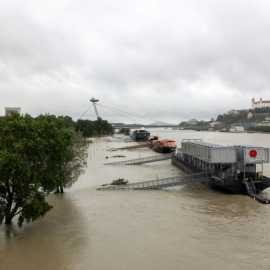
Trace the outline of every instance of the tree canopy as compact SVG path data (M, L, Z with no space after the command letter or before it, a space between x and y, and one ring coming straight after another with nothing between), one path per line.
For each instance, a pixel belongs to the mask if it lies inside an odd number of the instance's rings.
M86 164L87 148L87 142L82 137L79 132L76 132L70 119L63 117L57 117L49 115L45 115L34 118L27 115L25 116L13 115L8 117L4 117L0 119L0 224L4 222L9 225L14 217L18 215L18 224L21 225L25 222L33 221L47 212L51 207L46 200L46 195L52 191L63 192L64 187L71 185L78 177Z
M95 121L87 120L79 120L75 123L76 129L76 130L81 132L84 137L89 137L98 136L109 135L113 134L113 128L111 124L107 121L100 118L99 119Z

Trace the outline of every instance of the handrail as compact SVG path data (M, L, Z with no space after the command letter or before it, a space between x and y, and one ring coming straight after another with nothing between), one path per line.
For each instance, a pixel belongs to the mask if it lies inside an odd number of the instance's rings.
M121 164L132 165L134 163L138 163L151 162L163 160L170 159L172 156L171 152L170 154L164 155L156 155L145 157L133 159L127 160L118 161L106 163L103 164L105 165L117 165Z
M156 189L168 186L176 186L180 184L184 184L188 181L190 181L190 178L199 178L200 182L203 182L203 177L206 177L205 173L193 173L195 174L191 174L180 176L176 176L159 179L153 180L149 180L147 181L130 183L125 185L121 185L115 186L117 185L111 185L103 187L98 188L98 190L103 190L130 189Z

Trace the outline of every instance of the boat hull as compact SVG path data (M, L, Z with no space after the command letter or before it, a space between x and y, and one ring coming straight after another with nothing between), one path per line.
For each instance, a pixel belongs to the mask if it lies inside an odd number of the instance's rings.
M232 178L227 178L223 179L213 176L208 176L209 181L207 183L211 188L234 194L247 194L247 190L245 185L242 180L236 180ZM192 167L187 164L185 164L179 160L177 160L174 156L172 159L172 164L179 168L186 173L191 174L191 173L202 172ZM253 181L254 185L255 185L257 193L259 193L265 189L270 187L270 178L266 177L265 177L260 181Z
M175 151L175 147L153 147L153 148L156 152L163 153L171 153Z

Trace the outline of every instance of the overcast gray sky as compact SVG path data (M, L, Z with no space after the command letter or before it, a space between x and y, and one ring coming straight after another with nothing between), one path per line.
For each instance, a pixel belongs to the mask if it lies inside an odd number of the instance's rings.
M114 121L134 122L134 118L140 119L145 116L146 122L158 120L172 122L193 118L206 119L231 109L248 108L252 97L270 98L270 0L264 0L174 0L106 0L46 0L10 1L0 0L0 107L3 113L4 106L21 106L24 112L36 115L42 113L65 114L77 118L88 108L89 98L96 97L101 100L100 113L102 117ZM84 117L93 118L93 109ZM115 110L128 111L131 115Z

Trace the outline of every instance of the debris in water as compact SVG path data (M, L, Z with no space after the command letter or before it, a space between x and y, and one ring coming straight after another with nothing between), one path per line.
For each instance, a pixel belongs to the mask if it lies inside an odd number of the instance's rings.
M117 179L112 181L110 185L126 185L128 182L128 180L126 180L123 178L119 178Z
M126 180L123 178L119 178L115 180L114 180L109 184L103 184L100 186L104 186L117 185L124 185L128 184L128 180Z
M100 186L104 186L117 185L124 185L128 184L128 180L126 180L123 178L119 178L115 180L114 180L109 184L103 184Z

